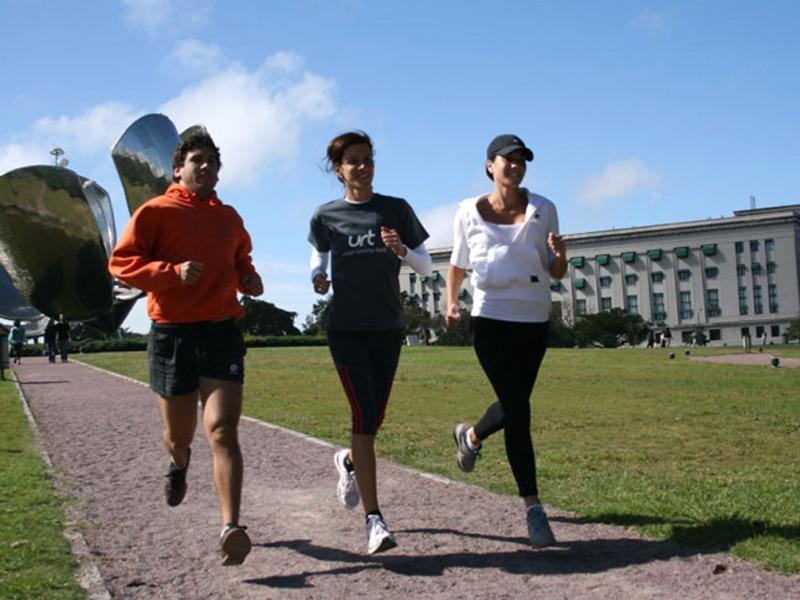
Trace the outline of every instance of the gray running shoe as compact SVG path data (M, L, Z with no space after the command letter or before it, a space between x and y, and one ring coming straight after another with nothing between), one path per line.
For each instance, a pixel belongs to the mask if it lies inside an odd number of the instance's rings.
M457 447L456 457L459 468L465 472L471 472L474 468L476 460L480 457L480 446L474 450L470 449L467 443L467 433L470 427L463 423L458 423L453 430L453 437Z
M388 529L385 523L381 517L375 514L369 514L366 520L366 530L368 546L367 553L372 554L383 552L394 548L398 545L393 535Z
M555 543L555 539L548 520L546 513L541 505L535 505L527 510L527 521L529 540L532 546L539 548L545 547Z
M334 462L339 478L337 484L337 495L341 504L347 508L351 509L358 505L360 498L354 471L348 471L345 465L345 459L350 451L347 448L334 453Z
M245 527L232 524L227 524L223 530L220 537L220 546L223 557L222 566L234 566L241 565L251 550L251 542Z

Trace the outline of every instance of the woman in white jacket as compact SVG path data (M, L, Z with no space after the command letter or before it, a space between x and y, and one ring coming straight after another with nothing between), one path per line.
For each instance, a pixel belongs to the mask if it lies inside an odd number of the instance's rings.
M474 288L472 315L475 353L498 398L473 427L460 423L454 428L458 465L465 472L473 469L483 441L499 430L504 430L506 451L520 494L524 498L530 543L536 547L550 546L555 540L538 495L534 453L530 430L530 398L539 367L546 351L550 300L550 278L562 279L567 269L564 243L559 235L557 212L552 202L521 187L528 161L533 160L533 153L516 135L505 134L493 139L487 150L486 174L495 184L490 194L465 199L459 206L454 223L454 244L447 277L447 323L452 326L460 319L458 295L467 268L472 267L471 281Z

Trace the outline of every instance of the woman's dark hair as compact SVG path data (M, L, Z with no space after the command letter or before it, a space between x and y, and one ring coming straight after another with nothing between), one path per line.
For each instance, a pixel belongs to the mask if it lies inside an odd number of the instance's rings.
M336 166L341 164L344 153L348 147L358 144L365 144L370 147L370 151L374 156L374 150L371 138L364 132L360 130L354 130L339 135L330 142L327 149L326 158L326 164L325 168L327 172L333 172Z
M222 165L220 151L207 131L203 130L191 135L180 143L174 152L172 161L173 171L183 166L187 155L191 151L203 148L212 150L216 157L219 169ZM174 174L173 181L176 181Z

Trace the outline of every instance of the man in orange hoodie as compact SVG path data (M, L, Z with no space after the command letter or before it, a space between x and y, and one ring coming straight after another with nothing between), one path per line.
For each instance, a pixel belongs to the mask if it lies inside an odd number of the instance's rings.
M147 201L132 216L110 257L109 270L119 280L147 292L147 310L152 322L148 352L151 389L156 392L164 426L164 441L172 460L167 477L166 498L170 506L181 504L187 489L186 478L198 416L197 403L201 403L204 430L212 452L214 479L221 506L223 528L220 539L224 565L240 565L250 551L251 541L239 521L243 466L237 431L242 406L245 345L235 320L244 314L236 292L251 296L261 295L264 286L251 261L252 242L237 211L218 200L215 190L221 165L219 150L205 130L189 137L178 146L173 157L173 183L163 195Z

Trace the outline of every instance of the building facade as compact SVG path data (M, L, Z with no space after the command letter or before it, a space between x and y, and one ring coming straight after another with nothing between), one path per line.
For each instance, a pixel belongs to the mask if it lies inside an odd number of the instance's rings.
M780 343L791 320L800 318L800 204L767 208L735 211L732 217L565 235L569 264L567 276L552 285L554 308L569 324L583 315L618 308L640 316L657 327L669 326L677 342L700 329L712 345L737 345L747 335L754 343L766 333L768 342ZM400 275L401 288L433 315L445 311L446 294L445 280L450 254L450 248L431 250L435 271L431 277L419 277L404 265ZM472 289L467 276L459 296L465 308L471 305Z

